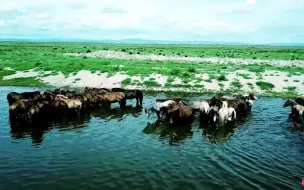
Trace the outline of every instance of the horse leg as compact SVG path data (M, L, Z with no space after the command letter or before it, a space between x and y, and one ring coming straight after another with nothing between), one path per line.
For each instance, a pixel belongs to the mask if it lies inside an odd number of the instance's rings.
M139 104L139 100L136 96L135 100L136 98L136 105L138 108Z
M126 99L124 97L124 99L120 101L120 107L123 108L126 106Z

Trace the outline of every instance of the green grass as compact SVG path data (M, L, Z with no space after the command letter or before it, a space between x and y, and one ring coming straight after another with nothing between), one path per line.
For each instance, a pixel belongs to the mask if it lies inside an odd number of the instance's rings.
M218 77L218 81L228 81L228 80L225 75L221 75Z
M75 43L41 43L19 42L0 42L0 77L10 75L16 72L4 70L5 67L9 67L17 71L23 71L33 69L39 72L46 71L52 71L50 75L54 75L61 71L66 77L71 73L76 73L82 70L88 70L92 72L108 73L109 77L119 71L130 76L147 76L158 73L169 77L168 81L170 86L176 76L186 83L183 87L187 87L189 81L196 80L195 74L208 73L210 78L206 82L211 82L211 80L226 81L226 73L233 72L240 70L247 70L255 73L261 81L263 72L269 70L286 72L291 76L304 74L304 69L296 67L274 67L270 65L247 65L225 64L216 64L203 62L201 63L165 61L131 60L125 60L83 57L64 56L63 53L82 53L91 52L99 50L112 50L135 54L157 54L172 56L178 56L219 57L251 58L255 57L258 59L281 59L285 60L296 59L304 60L304 48L300 47L279 47L257 46L229 46L207 45L145 45L123 44ZM17 85L31 86L32 84L39 85L36 79L24 79L24 82L20 82L21 78L8 81L0 81L4 85L10 83L12 86L15 81ZM160 85L153 81L145 83L146 86ZM241 75L243 78L248 79L249 75ZM124 85L128 84L131 81L123 81ZM239 84L235 83L236 87Z
M132 80L131 78L127 78L125 79L120 83L125 86L126 85L127 85L131 84Z
M150 78L150 79L143 82L144 85L148 87L157 87L162 86L160 84L156 82L154 78Z
M237 74L242 77L244 77L242 78L249 80L247 79L251 79L253 78L249 75L251 74L239 74L241 73Z
M296 89L296 87L294 86L288 86L290 87L285 87L283 88L289 91L295 91Z
M240 89L244 86L239 82L241 81L233 81L232 83L231 81L231 86L236 88Z
M26 78L16 78L8 80L0 80L0 85L3 86L30 86L37 87L48 86L48 85L41 82L37 79L33 77L28 77Z
M263 81L259 81L257 82L256 83L257 87L258 86L263 90L272 90L275 86L271 83Z

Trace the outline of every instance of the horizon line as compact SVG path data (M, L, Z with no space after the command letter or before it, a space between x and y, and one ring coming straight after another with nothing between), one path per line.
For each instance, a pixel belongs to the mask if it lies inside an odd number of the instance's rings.
M212 41L196 40L198 41L190 40L161 40L139 39L134 38L118 39L91 39L73 38L67 39L69 38L62 39L64 38L0 38L0 42L50 42L54 43L59 42L73 42L84 43L89 42L104 43L110 43L135 44L160 44L164 45L168 44L172 45L176 44L189 45L238 45L269 46L304 46L304 42L283 42L261 43L238 42L229 41L231 42L217 41Z

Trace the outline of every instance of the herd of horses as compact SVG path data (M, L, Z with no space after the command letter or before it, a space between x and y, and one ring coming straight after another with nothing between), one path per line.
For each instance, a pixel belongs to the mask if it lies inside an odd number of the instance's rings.
M83 113L89 109L102 107L106 109L110 109L112 103L119 103L121 109L125 107L127 100L136 99L136 106L143 107L143 92L137 89L129 90L131 89L115 88L111 89L103 88L89 88L87 87L79 91L63 90L59 89L51 90L47 90L43 92L38 91L17 93L18 92L11 92L6 96L9 104L9 114L11 120L20 120L30 122L37 121L54 116L60 117L66 115L72 115L76 116ZM181 98L177 98L157 99L152 107L145 109L145 113L149 116L154 113L157 115L158 120L174 124L189 123L193 121L195 113L199 112L200 121L213 125L223 126L228 123L235 122L238 116L250 112L254 102L259 99L253 94L234 94L230 97L217 95L209 99L201 100L186 101ZM291 111L289 117L300 122L304 121L303 112L304 114L304 99L299 97L294 100L288 100L284 103L283 107L291 106Z

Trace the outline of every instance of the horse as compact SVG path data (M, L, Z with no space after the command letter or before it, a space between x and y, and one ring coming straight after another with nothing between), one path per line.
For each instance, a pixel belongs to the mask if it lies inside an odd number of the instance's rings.
M228 109L228 121L231 122L236 120L236 112L234 108L230 107Z
M228 107L233 107L237 113L241 112L245 113L251 110L250 106L246 101L238 99L229 99L215 96L211 98L208 102L210 106L216 106L221 107L222 103L222 101L226 101L228 103Z
M135 89L128 89L116 88L112 88L112 92L121 92L125 93L125 99L136 99L136 105L138 106L142 106L143 96L143 92L141 90Z
M291 113L289 115L290 118L293 119L303 121L304 119L303 115L304 111L304 106L301 105L296 102L291 100L287 100L283 105L283 108L285 108L289 106L291 107Z
M222 126L226 124L228 120L229 114L228 102L227 101L223 101L222 104L222 106L219 111L219 124Z
M216 125L216 123L218 119L218 115L219 107L217 106L212 106L211 108L210 106L209 117L209 124L214 125Z
M295 102L303 106L304 106L304 98L298 97L295 99Z
M34 101L29 99L22 99L13 103L9 106L9 110L10 118L15 118L13 119L20 118L25 118L27 114L29 109L33 106L35 105Z
M122 92L112 92L108 93L97 93L96 96L97 96L101 99L99 100L103 100L107 109L110 109L112 103L118 102L119 103L121 108L124 107L125 107L126 103L125 94Z
M7 94L7 98L9 105L11 105L15 102L22 99L31 99L37 96L38 95L40 95L40 92L39 91L35 91L33 92L22 92L24 93L10 92L11 93Z
M240 99L245 101L252 100L258 100L258 98L252 93L248 94L234 94L231 96L235 99Z
M194 101L196 102L191 102L189 105L189 107L193 110L199 110L200 115L200 119L203 120L207 121L209 120L204 120L208 118L210 110L210 106L208 102L206 101Z
M170 124L176 124L178 122L187 122L191 120L193 115L192 109L188 106L187 106L182 103L178 103L173 106L169 107L168 112L167 112L169 116L170 122Z
M55 100L59 100L64 101L67 105L68 109L73 110L78 114L79 114L83 107L83 104L80 98L74 97L67 97L63 95L57 95L55 99Z
M151 113L156 113L156 114L158 118L158 119L162 119L166 110L162 109L164 108L166 109L170 106L174 106L172 105L178 104L173 100L166 100L168 101L160 102L156 101L154 105L150 108L149 109L145 109L145 112L147 115L149 117Z

